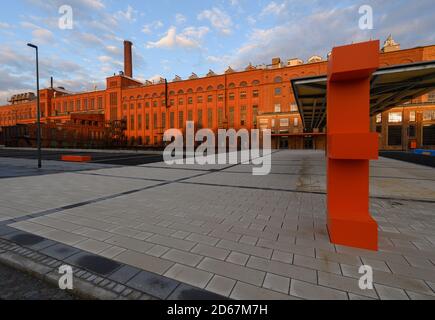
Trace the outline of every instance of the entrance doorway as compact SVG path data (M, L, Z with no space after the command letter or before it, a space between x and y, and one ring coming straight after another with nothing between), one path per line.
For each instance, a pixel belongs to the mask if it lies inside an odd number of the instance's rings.
M279 149L288 149L289 147L289 141L288 137L281 137L280 140Z
M304 139L304 149L309 150L315 149L314 148L314 144L313 137L311 136L305 136Z

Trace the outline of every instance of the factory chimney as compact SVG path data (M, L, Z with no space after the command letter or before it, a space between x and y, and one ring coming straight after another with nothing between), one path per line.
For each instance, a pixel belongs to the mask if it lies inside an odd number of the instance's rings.
M124 75L131 78L133 77L133 72L132 53L132 47L133 43L130 41L126 41L128 40L124 41Z

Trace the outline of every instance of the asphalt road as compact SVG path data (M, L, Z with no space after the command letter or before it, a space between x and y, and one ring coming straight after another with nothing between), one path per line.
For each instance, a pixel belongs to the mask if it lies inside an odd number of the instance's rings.
M20 271L11 268L0 263L0 300L75 300L79 299L69 293L31 276Z
M89 155L93 158L92 163L110 164L117 165L133 166L150 163L159 162L163 160L162 155L126 153L94 152L83 152L55 151L42 150L42 160L60 160L62 155L68 154L69 155ZM37 158L36 150L20 150L0 149L0 157L35 159Z

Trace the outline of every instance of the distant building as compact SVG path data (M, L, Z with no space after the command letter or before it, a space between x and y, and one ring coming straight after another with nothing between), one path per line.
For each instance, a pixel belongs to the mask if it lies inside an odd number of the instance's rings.
M184 130L186 121L195 121L195 128L210 128L216 131L220 128L272 129L273 148L287 148L296 149L311 148L322 149L326 146L324 132L305 132L302 123L292 90L290 79L321 75L327 72L327 61L318 56L311 57L305 65L301 59L291 59L284 63L278 58L274 58L270 65L254 66L250 64L242 71L237 71L230 67L224 73L219 75L210 70L205 77L198 77L194 72L186 81L177 75L173 81L168 83L163 79L153 82L147 81L143 83L133 78L132 55L132 44L127 40L124 44L125 62L125 71L106 78L106 86L105 90L77 93L72 93L62 88L52 87L40 90L41 112L42 122L67 123L74 114L87 115L103 114L106 121L126 120L127 124L127 136L138 143L145 145L161 144L164 130L170 128ZM435 92L409 102L406 108L399 106L372 119L372 128L380 133L380 149L406 149L411 146L435 149ZM435 60L435 45L402 50L390 35L386 41L380 53L381 66L387 66L424 61ZM0 126L10 126L34 123L36 118L36 101L34 95L27 93L12 97L9 105L0 107Z

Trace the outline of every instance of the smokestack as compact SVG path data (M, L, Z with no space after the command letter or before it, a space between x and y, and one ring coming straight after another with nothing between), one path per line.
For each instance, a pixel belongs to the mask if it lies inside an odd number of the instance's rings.
M50 77L50 88L53 89L53 77Z
M133 43L130 41L124 41L124 72L125 76L132 78L133 76L132 54L132 47Z

